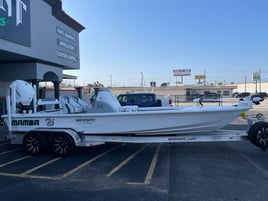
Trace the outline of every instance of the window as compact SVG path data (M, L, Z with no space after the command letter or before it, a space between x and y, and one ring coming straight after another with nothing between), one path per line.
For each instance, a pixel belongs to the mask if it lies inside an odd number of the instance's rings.
M223 96L230 96L230 91L223 91Z

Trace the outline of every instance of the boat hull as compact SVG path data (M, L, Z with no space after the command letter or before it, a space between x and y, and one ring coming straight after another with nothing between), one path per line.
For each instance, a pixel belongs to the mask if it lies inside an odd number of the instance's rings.
M156 110L156 109L133 112L103 113L91 113L73 114L51 113L18 114L15 114L11 119L11 131L20 132L25 132L38 129L50 129L69 128L81 134L90 135L165 135L182 134L214 131L223 127L234 120L243 112L249 109L248 107L220 106L222 107L185 107ZM7 117L5 121L9 121Z

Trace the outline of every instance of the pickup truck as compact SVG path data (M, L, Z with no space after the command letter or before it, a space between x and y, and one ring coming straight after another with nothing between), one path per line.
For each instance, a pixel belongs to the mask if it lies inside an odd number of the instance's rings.
M156 94L152 93L127 93L125 94L119 94L117 98L120 103L122 106L131 105L136 105L140 107L148 107L171 106L172 104L172 100L168 98L165 98L157 99Z

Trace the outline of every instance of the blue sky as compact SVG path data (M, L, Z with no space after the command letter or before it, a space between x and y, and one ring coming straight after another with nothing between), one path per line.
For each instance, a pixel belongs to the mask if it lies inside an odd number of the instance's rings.
M91 83L98 81L107 86L136 86L141 85L141 72L147 87L151 81L155 81L158 86L164 82L170 82L170 85L175 86L175 82L180 79L173 76L173 69L191 69L192 76L184 77L184 84L196 83L194 76L206 73L208 83L222 82L229 83L243 83L246 75L248 82L252 82L252 73L261 69L262 75L262 81L268 81L268 0L262 0L75 0L62 0L63 10L87 28L80 33L80 71L68 71L64 72L78 76L77 84L84 84Z

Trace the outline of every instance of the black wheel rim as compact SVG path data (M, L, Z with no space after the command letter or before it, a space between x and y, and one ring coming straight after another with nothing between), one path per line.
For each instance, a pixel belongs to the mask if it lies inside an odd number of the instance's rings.
M34 154L40 153L41 149L40 145L41 146L40 138L39 140L38 136L34 135L30 135L26 138L25 143L25 147L28 152Z
M268 127L265 127L261 128L258 132L256 136L256 138L259 144L265 147L267 147L268 143Z
M57 136L54 138L53 147L54 153L58 155L65 155L69 153L71 148L70 142L68 138L65 136Z

